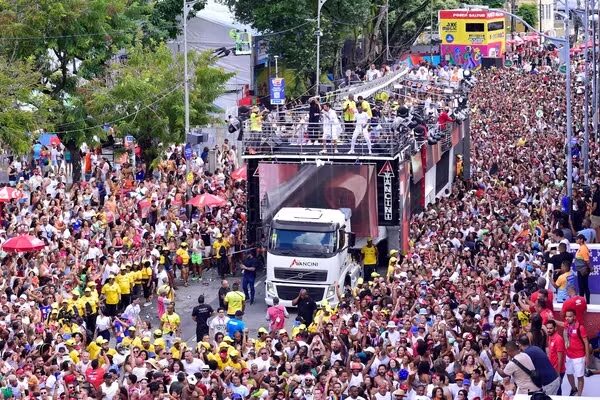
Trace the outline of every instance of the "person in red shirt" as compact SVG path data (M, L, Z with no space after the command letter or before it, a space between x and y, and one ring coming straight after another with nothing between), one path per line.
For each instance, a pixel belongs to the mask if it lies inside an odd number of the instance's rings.
M563 303L562 310L563 318L565 315L567 310L571 310L575 312L576 319L580 324L584 324L585 319L585 315L587 311L587 303L585 297L578 295L574 285L568 285L567 291L569 298Z
M439 114L438 119L438 124L441 130L445 130L446 128L446 124L449 122L454 122L454 118L453 120L449 115L449 110L447 107L443 109L443 111Z
M100 386L104 381L105 368L102 366L100 366L98 360L92 360L91 365L85 372L86 377L86 381L92 384L97 391Z
M561 386L563 378L565 374L565 345L563 337L556 332L557 325L555 321L551 320L546 323L547 337L547 345L546 352L550 361L550 362L560 377L561 382L558 391L557 395L561 396L562 392Z
M566 374L571 387L571 391L570 396L582 396L584 385L584 379L585 371L589 358L589 350L590 348L585 327L577 321L575 311L571 310L567 310L565 314L565 321L564 326L565 332ZM577 378L577 386L575 386L575 378Z
M538 290L532 293L530 297L530 302L534 305L536 304L539 297L542 296L546 297L547 301L546 300L546 305L548 309L552 310L554 299L554 294L552 291L545 288L546 284L546 279L542 277L537 279Z

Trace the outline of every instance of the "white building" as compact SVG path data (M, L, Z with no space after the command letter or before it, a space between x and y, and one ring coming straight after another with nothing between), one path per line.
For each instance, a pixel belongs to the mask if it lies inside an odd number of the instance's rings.
M187 22L187 29L188 51L195 50L201 51L218 49L222 47L233 48L235 44L230 35L230 30L235 29L251 31L250 27L236 22L233 15L226 6L218 3L214 0L208 0L204 9L196 13L195 17L190 18ZM244 86L252 84L252 55L236 56L232 53L227 56L219 59L217 65L221 67L226 71L236 73L227 83L227 93L216 100L215 104L224 110L223 114L224 118L231 114L237 115L237 102L242 96ZM183 34L169 45L175 51L183 51Z

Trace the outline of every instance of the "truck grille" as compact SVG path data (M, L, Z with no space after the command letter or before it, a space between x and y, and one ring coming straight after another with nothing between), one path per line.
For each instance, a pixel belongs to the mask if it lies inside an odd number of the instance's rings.
M325 282L327 279L327 270L304 270L284 268L274 268L274 275L275 279L287 280L296 281L319 282Z
M290 301L296 298L302 288L295 286L285 286L277 285L276 288L278 295L278 297L282 300ZM324 294L325 288L313 287L308 287L304 289L306 289L309 295L314 301L318 302L322 300Z

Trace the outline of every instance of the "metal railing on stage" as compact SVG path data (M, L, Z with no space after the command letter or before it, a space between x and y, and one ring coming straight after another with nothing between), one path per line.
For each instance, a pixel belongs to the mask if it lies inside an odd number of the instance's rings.
M436 122L427 123L427 136L416 135L413 130L399 125L391 121L385 121L369 124L367 130L368 137L371 143L370 148L362 131L358 133L353 151L351 151L352 138L356 128L355 124L340 122L340 126L336 128L322 122L314 123L308 123L308 114L296 113L292 116L288 115L286 119L280 121L263 123L260 130L252 130L248 120L245 124L242 143L244 158L267 156L296 156L301 157L326 155L340 157L352 157L361 156L375 158L383 158L408 157L416 151L432 136L437 136L442 145L450 143L451 129L451 123L442 131ZM332 129L337 129L339 135L336 141L332 141L330 136Z

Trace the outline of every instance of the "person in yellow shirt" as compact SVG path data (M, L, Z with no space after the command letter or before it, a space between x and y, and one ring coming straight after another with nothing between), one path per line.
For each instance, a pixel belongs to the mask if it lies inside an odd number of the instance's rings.
M189 269L190 255L188 251L188 246L187 242L182 242L179 249L176 252L176 260L180 262L179 266L181 269L181 278L183 281L185 287L189 286L188 282L189 276Z
M255 106L251 108L250 121L250 131L253 133L260 133L262 130L262 115L260 111L259 107Z
M150 356L155 355L156 355L156 352L155 347L151 342L149 337L145 337L141 339L141 346L135 346L138 347L143 351L144 351L148 352Z
M255 350L257 353L263 348L267 346L267 338L269 333L266 328L262 327L261 326L258 330L258 338L255 342L254 344Z
M227 313L230 318L234 318L236 311L244 311L245 305L245 297L244 293L239 290L239 282L234 282L232 286L232 290L226 294L224 298L224 302L227 308Z
M181 360L183 355L187 349L185 345L186 344L183 344L180 338L175 338L173 342L173 345L170 350L171 352L172 358L176 360Z
M353 94L349 94L347 99L344 102L342 107L344 124L344 130L347 135L351 135L354 130L354 127L356 119L355 115L357 111L357 107Z
M157 329L153 331L154 341L154 346L161 346L162 348L166 348L166 344L164 339L163 336L162 330L158 329Z
M117 315L118 307L121 297L121 293L119 285L115 281L115 276L111 274L108 279L106 283L102 287L101 293L104 297L104 301L106 306L106 315L113 317Z
M560 269L560 274L554 283L551 279L549 283L557 289L557 300L560 302L564 302L568 297L567 285L570 277L572 273L571 270L571 262L568 260L563 260Z
M143 293L145 300L144 306L148 306L151 305L151 299L153 290L153 270L151 266L151 262L147 259L143 264L142 272L143 284Z
M135 262L132 270L131 275L133 283L133 288L132 293L134 297L138 297L142 295L143 277L142 268L140 264L136 262Z
M227 366L229 366L238 372L240 372L244 369L247 368L245 361L244 361L240 358L240 354L238 350L234 349L233 349L229 351L229 360L227 364Z
M93 295L92 290L89 286L84 289L84 294L79 301L84 312L83 317L86 323L87 328L92 332L95 332L97 314L98 306L98 297Z
M363 263L364 278L368 283L372 278L371 274L376 271L377 264L378 258L378 251L376 246L374 245L371 237L367 238L367 243L361 250L362 261Z
M120 273L115 277L115 281L118 285L120 289L121 295L121 300L119 306L120 311L123 311L131 302L131 297L132 283L130 275L127 273L127 269L124 265L120 269Z
M83 303L80 300L80 293L78 289L75 289L71 292L73 297L72 300L72 307L74 311L78 316L83 317L84 315Z
M361 106L362 110L367 113L368 117L371 118L373 117L372 112L370 105L368 101L364 100L362 96L358 96L356 104L358 105L356 106Z
M69 339L65 341L65 343L70 358L73 363L78 363L79 361L79 353L75 348L75 342L73 339Z
M394 256L391 256L388 262L388 266L386 274L386 278L389 283L393 280L393 276L396 268L398 259Z
M108 341L101 336L98 336L94 342L93 340L88 346L87 348L90 358L90 360L94 360L98 359L99 361L103 359L100 357L102 350L108 350Z
M132 326L128 328L128 334L130 334L122 339L122 344L127 346L130 348L136 347L141 348L142 346L142 339L137 335L137 331L135 327L133 326Z
M170 348L173 342L173 338L180 333L180 326L181 322L180 318L178 314L174 312L174 303L169 303L166 311L161 318L161 327L163 334L163 336L166 342L167 348Z
M225 274L229 272L227 264L227 250L229 249L230 245L226 239L224 239L222 233L217 233L215 242L213 243L214 255L217 265L217 270L221 277L221 279L225 279Z

